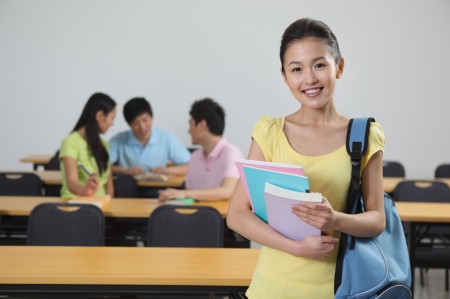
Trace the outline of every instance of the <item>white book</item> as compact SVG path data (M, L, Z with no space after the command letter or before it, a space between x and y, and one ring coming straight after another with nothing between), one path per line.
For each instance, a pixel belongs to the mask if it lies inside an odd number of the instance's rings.
M292 212L292 205L302 202L322 203L322 193L310 193L295 191L280 187L269 183L265 183L265 188L264 192L268 222L271 227L288 238L295 240L301 240L308 236L318 236L321 234L320 230L305 222Z

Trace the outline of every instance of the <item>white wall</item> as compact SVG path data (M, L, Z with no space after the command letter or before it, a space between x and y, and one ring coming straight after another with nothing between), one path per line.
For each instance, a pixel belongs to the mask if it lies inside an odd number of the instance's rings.
M176 133L185 145L191 145L187 127L189 106L196 99L209 96L223 104L227 113L226 137L247 152L253 125L262 113L277 116L288 114L299 106L291 95L280 77L278 53L281 35L286 26L296 19L307 16L325 21L335 33L346 61L345 76L339 81L335 99L338 110L348 116L373 116L383 125L387 139L385 158L403 161L408 177L431 178L437 164L450 161L450 101L448 89L450 85L450 2L445 0L417 1L400 0L396 1L304 1L300 0L256 1L213 1L209 0L173 1L103 1L0 0L0 169L29 170L32 166L19 163L20 158L30 154L51 154L57 149L62 138L71 131L87 99L94 91L106 92L117 101L120 109L127 100L135 96L145 96L151 103L155 112L155 125ZM120 112L106 138L127 128Z

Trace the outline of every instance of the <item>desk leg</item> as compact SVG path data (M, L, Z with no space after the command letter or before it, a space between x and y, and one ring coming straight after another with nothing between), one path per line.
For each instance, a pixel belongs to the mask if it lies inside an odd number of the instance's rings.
M408 238L409 248L409 253L411 269L411 286L412 298L414 298L414 286L415 261L415 233L415 223L413 222L409 222L409 234Z

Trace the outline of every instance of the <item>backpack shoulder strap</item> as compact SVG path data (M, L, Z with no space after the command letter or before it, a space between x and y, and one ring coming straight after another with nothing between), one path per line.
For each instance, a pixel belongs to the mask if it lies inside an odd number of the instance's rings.
M346 203L344 212L350 214L355 214L360 208L360 202L359 197L361 189L360 181L361 163L363 155L367 152L368 144L368 140L370 129L370 123L376 121L372 118L354 118L349 121L347 133L346 144L347 151L351 159L351 179L348 190ZM349 236L342 232L340 240L336 265L334 287L335 294L340 285L342 280L342 274L344 254L348 239ZM351 236L349 248L353 249L355 246L355 238Z
M346 144L347 151L352 158L352 154L360 152L362 157L366 153L368 146L368 140L370 128L370 123L375 121L374 118L354 118L349 121L347 133Z
M352 165L351 182L348 191L345 213L355 213L357 206L357 200L360 189L360 185L361 163L363 155L367 152L370 127L370 123L375 121L374 118L355 118L350 120L348 125L346 145L347 151L350 156Z

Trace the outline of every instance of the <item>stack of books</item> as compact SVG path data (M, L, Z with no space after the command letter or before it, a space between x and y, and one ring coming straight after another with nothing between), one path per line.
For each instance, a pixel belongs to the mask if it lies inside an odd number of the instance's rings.
M301 240L308 236L313 235L317 236L321 234L320 230L306 223L292 212L292 205L302 202L307 202L322 203L322 195L319 193L310 193L309 178L304 175L303 168L299 166L287 164L243 159L236 161L236 165L240 174L240 178L249 198L254 213L261 219L283 235L294 240Z

